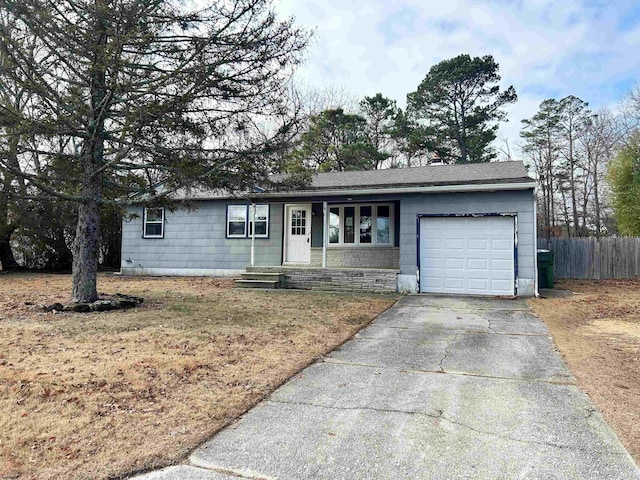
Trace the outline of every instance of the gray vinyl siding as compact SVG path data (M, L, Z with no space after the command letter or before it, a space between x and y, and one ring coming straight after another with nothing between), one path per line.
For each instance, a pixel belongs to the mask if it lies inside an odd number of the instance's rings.
M160 269L244 269L250 262L251 239L226 238L226 205L239 202L213 201L195 202L195 209L178 208L173 211L165 208L164 238L143 239L143 206L133 207L128 212L136 214L136 218L123 222L122 243L122 268ZM269 238L255 238L255 261L257 266L280 265L282 252L282 227L283 203L270 203Z
M528 190L493 192L449 193L427 194L409 194L402 197L400 205L400 266L401 274L415 275L417 268L417 244L416 217L420 214L462 214L485 213L516 213L518 224L518 278L529 280L535 280L535 265L534 261L535 243L534 226L535 218L533 196L533 190Z
M129 211L137 217L123 223L122 246L122 271L134 269L229 270L243 270L250 262L251 239L226 238L226 205L240 202L221 200L193 201L194 209L179 208L173 211L165 210L164 239L142 239L143 223L143 207L134 207ZM399 247L400 274L415 276L417 269L417 246L416 215L423 214L503 213L516 213L518 221L518 278L531 281L535 280L535 250L533 189L516 191L422 194L401 194L389 196L379 196L331 198L330 203L398 202L395 211L394 246ZM284 203L313 203L316 215L312 215L312 247L319 248L322 244L322 210L320 198L307 199L293 199L265 202L270 204L269 238L255 240L255 266L278 266L282 264L283 232Z

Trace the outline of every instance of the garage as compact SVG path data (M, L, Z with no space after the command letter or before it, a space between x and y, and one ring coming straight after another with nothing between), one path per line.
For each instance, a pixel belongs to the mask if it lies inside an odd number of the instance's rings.
M419 233L419 267L420 291L426 293L481 295L515 295L515 232L516 228L515 215L507 215L465 216L420 216Z

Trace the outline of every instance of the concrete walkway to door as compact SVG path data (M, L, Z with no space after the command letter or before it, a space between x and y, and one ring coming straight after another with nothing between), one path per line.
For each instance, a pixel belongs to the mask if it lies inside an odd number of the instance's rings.
M327 358L306 369L192 454L187 465L172 467L140 477L147 479L229 480L238 478L259 479L592 479L640 479L640 470L586 395L579 391L570 372L556 351L545 325L530 313L523 300L407 296Z

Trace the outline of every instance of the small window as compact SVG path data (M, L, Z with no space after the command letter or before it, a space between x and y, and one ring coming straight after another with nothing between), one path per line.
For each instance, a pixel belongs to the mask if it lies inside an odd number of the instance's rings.
M372 206L360 206L360 235L359 244L372 244L372 226L373 222L372 215Z
M164 207L155 207L153 208L145 208L144 215L144 225L143 238L163 238L164 230Z
M376 244L390 244L390 207L386 205L382 206L382 205L377 207L376 230Z
M227 237L232 238L250 238L255 225L255 238L268 238L269 232L269 205L265 204L261 205L255 205L255 218L253 218L253 205L227 205Z
M255 205L255 217L250 223L249 236L251 236L255 224L255 238L263 238L268 237L269 209L269 205ZM251 210L254 208L250 205L249 208Z
M329 243L333 243L336 244L340 243L340 208L336 207L329 208Z
M353 244L355 241L355 207L344 207L344 244Z
M306 235L306 210L302 209L291 209L291 235Z
M230 237L243 238L247 236L247 205L229 205L227 208L227 236Z

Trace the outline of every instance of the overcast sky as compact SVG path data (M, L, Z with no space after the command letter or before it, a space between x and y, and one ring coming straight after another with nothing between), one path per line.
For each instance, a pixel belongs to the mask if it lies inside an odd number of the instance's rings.
M592 108L614 104L640 79L640 2L631 0L488 0L276 0L276 7L282 15L294 16L298 24L315 29L315 39L309 49L306 63L298 73L305 83L315 87L343 86L359 98L379 92L396 100L404 108L407 93L414 91L432 65L465 52L473 56L493 55L499 64L503 87L513 85L519 97L518 102L509 108L509 122L501 128L501 135L507 137L513 149L518 139L521 119L531 117L545 98L560 98L572 94L588 102Z

